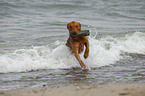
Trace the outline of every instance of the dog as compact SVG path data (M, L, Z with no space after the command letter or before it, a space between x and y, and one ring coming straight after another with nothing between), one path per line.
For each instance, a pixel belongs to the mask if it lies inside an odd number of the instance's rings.
M67 39L66 47L67 45L70 49L72 53L74 53L75 56L82 68L86 69L86 65L84 63L81 59L79 55L82 51L83 53L84 47L85 45L86 48L84 54L84 58L86 59L88 57L89 53L89 42L86 36L77 37L73 38L69 36L68 41ZM78 22L73 21L67 24L67 28L69 32L69 34L74 34L74 35L79 33L80 30L81 32L81 24Z

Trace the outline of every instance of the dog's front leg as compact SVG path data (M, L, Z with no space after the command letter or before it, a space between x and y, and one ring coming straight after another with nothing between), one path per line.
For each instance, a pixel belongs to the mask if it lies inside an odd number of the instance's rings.
M78 44L74 46L73 47L74 53L76 58L79 62L82 68L83 67L85 69L86 69L86 65L84 63L81 59L78 53L79 49L79 44Z
M85 48L84 58L86 59L88 57L89 53L89 43L88 40L85 44L86 50Z
M82 68L83 67L85 69L86 69L86 65L84 63L80 58L79 54L77 53L75 53L75 56L76 58L79 62Z

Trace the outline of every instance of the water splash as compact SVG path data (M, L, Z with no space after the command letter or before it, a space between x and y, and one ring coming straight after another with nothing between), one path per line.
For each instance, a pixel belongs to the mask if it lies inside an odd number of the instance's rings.
M24 49L16 50L14 53L4 54L1 56L0 57L0 71L1 73L14 72L24 72L33 70L46 69L69 69L75 67L80 67L80 65L73 54L72 55L68 47L64 46L66 45L58 42L60 41L57 41L50 45L52 46L56 46L57 43L57 47L53 48L49 46L32 47L31 49ZM118 36L119 37L109 36L105 37L98 40L90 37L89 39L90 45L90 50L89 57L86 59L83 58L83 53L81 54L80 55L82 59L86 65L89 69L99 67L108 65L113 64L123 58L123 55L120 55L125 52L132 53L134 53L145 54L145 33L140 32L136 32L132 34L126 34L126 35L122 37Z

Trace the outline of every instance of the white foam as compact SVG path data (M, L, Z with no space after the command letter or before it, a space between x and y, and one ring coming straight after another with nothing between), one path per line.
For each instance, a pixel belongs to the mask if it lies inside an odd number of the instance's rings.
M5 54L1 56L0 57L0 71L1 73L14 72L19 72L35 70L42 69L68 69L74 67L80 67L79 63L78 62L74 56L65 45L64 42L62 43L58 41L51 45L53 46L57 46L58 47L52 48L48 46L33 47L32 49L25 49L17 50L13 53ZM136 53L145 54L145 33L137 32L136 33L128 35L128 34L123 37L115 37L111 36L105 37L99 40L92 38L89 39L90 45L90 53L88 58L86 59L83 58L83 54L80 55L82 59L89 69L90 68L94 68L111 64L115 64L115 62L121 60L119 59L124 58L120 55L122 51L123 52Z
M130 35L126 35L125 38L126 40L121 41L120 44L122 48L119 50L123 50L124 52L135 53L144 54L145 52L145 33L137 32L133 34L129 36Z

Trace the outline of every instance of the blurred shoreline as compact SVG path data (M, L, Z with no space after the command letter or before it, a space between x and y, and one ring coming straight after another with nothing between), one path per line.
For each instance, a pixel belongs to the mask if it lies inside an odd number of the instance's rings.
M69 96L67 95L72 96L145 96L145 83L141 83L139 84L127 84L111 85L106 85L90 86L79 86L65 87L49 88L45 87L39 88L21 89L5 91L0 91L0 96Z

